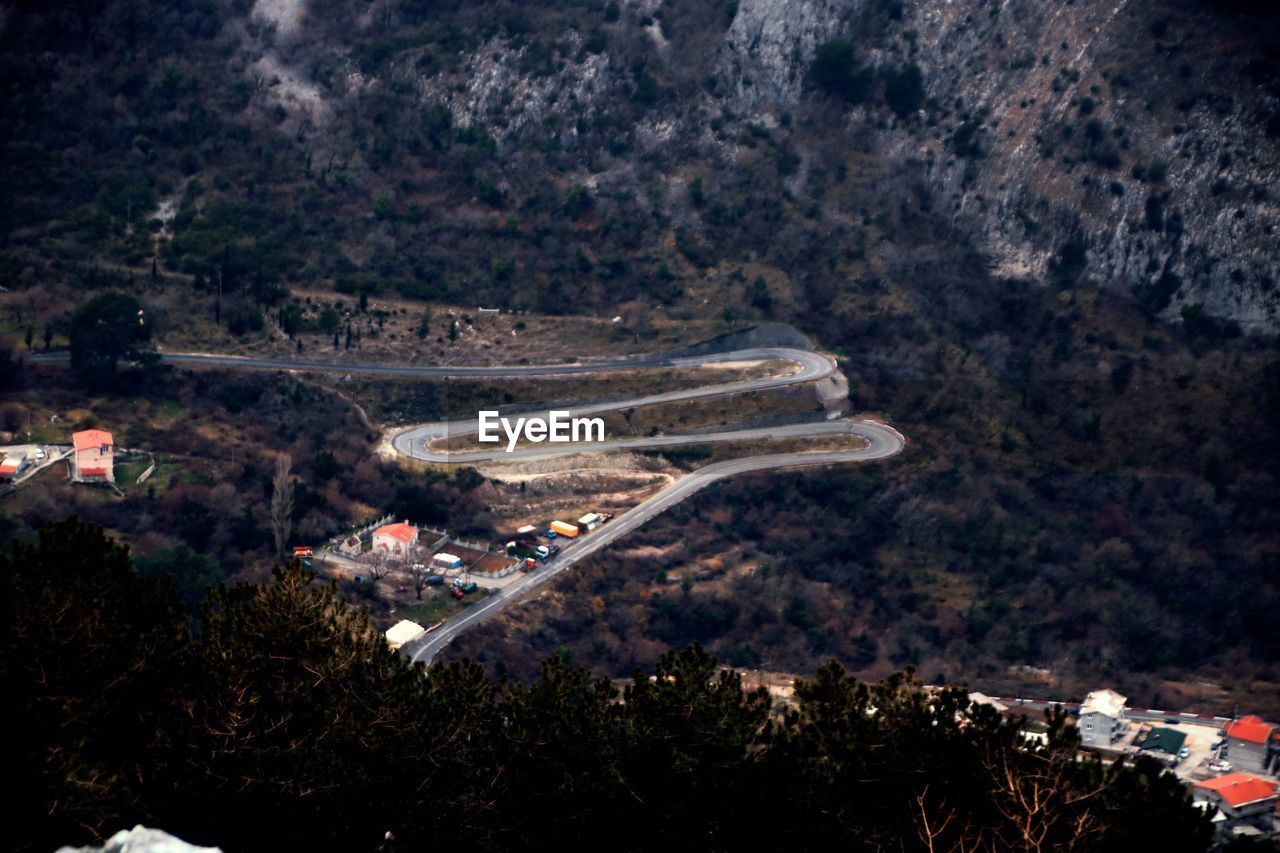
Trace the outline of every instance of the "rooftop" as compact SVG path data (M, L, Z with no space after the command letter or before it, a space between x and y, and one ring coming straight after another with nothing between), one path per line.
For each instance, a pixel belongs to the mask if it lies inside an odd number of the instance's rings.
M994 698L980 692L970 692L968 696L969 701L975 704L982 705L988 705L1003 713L1009 709L1009 706L1001 702Z
M1183 746L1187 737L1185 733L1171 728L1163 727L1152 728L1141 745L1142 750L1159 750L1171 755L1176 755Z
M74 448L77 452L92 450L105 446L113 446L113 437L108 431L96 429L91 429L74 433L72 437Z
M1275 725L1264 721L1257 716L1249 715L1227 724L1223 727L1229 738L1237 739L1260 744L1266 743L1275 729Z
M1110 717L1119 717L1123 712L1127 702L1127 698L1111 689L1104 689L1089 693L1081 707L1081 714L1100 713Z
M421 625L409 620L402 620L384 632L387 641L394 649L414 639L423 634L425 629Z
M376 530L374 535L383 535L391 537L407 543L413 541L417 534L417 530L413 525L401 522L385 525Z
M1210 791L1216 793L1228 804L1235 807L1276 796L1278 784L1241 773L1230 773L1217 778L1196 782L1195 787L1198 791Z

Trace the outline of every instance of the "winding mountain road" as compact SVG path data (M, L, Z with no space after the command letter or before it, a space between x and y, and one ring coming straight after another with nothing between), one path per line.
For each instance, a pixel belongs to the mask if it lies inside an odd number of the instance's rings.
M391 436L391 445L399 454L425 461L454 464L521 460L606 451L736 441L767 441L841 435L862 437L867 445L846 450L806 451L756 455L706 465L677 480L611 522L566 545L562 553L505 588L495 592L439 628L400 648L412 661L429 663L451 640L647 522L651 518L718 480L743 473L880 460L903 451L906 439L893 428L876 421L846 418L769 427L732 428L706 433L625 438L582 444L521 446L508 453L502 444L483 450L448 450L433 446L437 441L478 432L478 419L467 418L404 428ZM797 347L754 347L712 354L681 356L659 353L568 361L560 364L489 366L390 364L332 362L196 353L160 353L162 361L173 365L385 375L394 377L473 379L561 378L651 368L691 369L780 360L797 366L789 373L700 386L627 399L594 402L556 410L578 417L651 405L755 392L815 382L834 376L838 367L831 357ZM69 361L66 353L35 353L27 357L34 362L56 363ZM548 417L548 412L521 412L524 417Z
M868 443L867 447L849 450L774 454L746 457L711 464L697 470L666 487L637 506L565 547L561 554L506 588L495 592L434 631L402 647L401 651L412 660L430 663L437 653L460 633L494 615L517 598L528 593L642 525L655 516L718 480L742 473L883 459L900 453L906 444L904 438L893 428L871 421L846 421L848 434L862 436Z
M505 588L497 590L440 627L401 647L401 652L412 660L428 663L459 634L497 614L501 610L642 525L660 513L720 479L749 472L878 460L898 454L906 446L903 436L891 427L871 420L841 419L766 427L732 428L705 433L624 438L586 444L546 444L520 446L507 453L502 442L489 450L448 450L435 445L448 438L475 434L479 427L478 418L466 418L405 428L392 436L391 443L396 452L424 461L459 464L536 459L616 450L663 447L731 441L764 441L844 435L862 437L867 446L845 450L809 451L756 455L709 464L672 483L616 519L565 545L563 552ZM624 362L580 363L523 368L517 375L551 376L643 367L693 368L747 362L783 361L795 364L798 369L786 374L707 385L633 398L589 403L557 410L572 418L650 405L753 392L818 381L833 376L838 367L832 358L804 349L761 347L693 357L669 358L658 355L633 357ZM550 410L520 413L526 417L549 417Z

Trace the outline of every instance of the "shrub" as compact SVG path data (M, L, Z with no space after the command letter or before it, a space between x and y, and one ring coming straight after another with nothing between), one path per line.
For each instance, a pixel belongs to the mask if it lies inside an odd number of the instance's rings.
M912 64L885 73L884 90L886 103L899 118L906 118L919 109L925 102L925 93L921 71L918 65Z
M860 103L868 97L872 82L872 71L859 67L853 45L847 41L833 40L819 46L809 72L810 81L815 87L829 95L839 98L849 103Z

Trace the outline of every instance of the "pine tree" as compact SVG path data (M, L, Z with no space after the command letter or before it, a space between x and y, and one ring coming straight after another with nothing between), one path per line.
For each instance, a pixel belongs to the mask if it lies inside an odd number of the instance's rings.
M287 453L277 457L274 476L272 481L271 518L272 529L277 556L283 559L285 547L288 541L291 529L294 506L294 486L290 473L291 459Z

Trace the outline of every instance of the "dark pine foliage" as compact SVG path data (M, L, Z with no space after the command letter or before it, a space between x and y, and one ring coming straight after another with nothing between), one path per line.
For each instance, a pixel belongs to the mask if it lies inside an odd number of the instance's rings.
M1152 762L1131 766L1076 759L1076 738L1063 715L1050 718L1047 746L1030 746L1022 737L1023 723L969 704L960 690L926 691L906 673L869 686L832 663L796 687L796 703L780 708L695 646L663 657L651 675L639 671L623 690L552 657L532 685L490 681L476 664L458 663L424 672L388 649L363 612L350 609L297 565L279 568L272 584L227 587L209 596L193 635L167 584L134 573L126 549L74 519L48 527L37 545L17 546L0 562L4 615L0 646L4 719L8 726L6 770L21 797L7 832L18 849L50 849L58 844L94 840L141 821L197 842L246 849L572 849L605 839L614 849L829 849L836 847L927 849L1203 850L1210 830L1180 784Z

